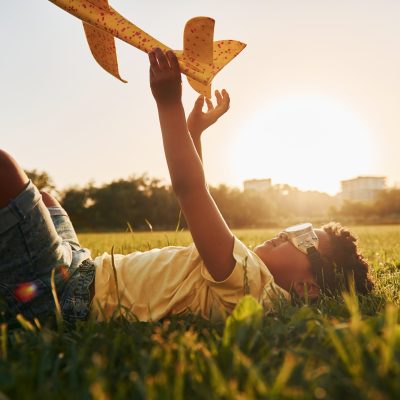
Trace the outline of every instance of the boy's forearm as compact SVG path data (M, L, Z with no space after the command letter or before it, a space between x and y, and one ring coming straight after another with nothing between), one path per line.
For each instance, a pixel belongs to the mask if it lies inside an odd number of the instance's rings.
M202 153L201 134L194 134L191 132L190 132L192 140L198 155L201 161L202 163L203 161Z
M201 159L201 143L199 148L196 146L200 143L194 143L187 129L184 110L181 102L177 102L169 105L158 104L158 110L163 139L164 149L174 191L178 196L181 192L198 188L205 187L205 179Z

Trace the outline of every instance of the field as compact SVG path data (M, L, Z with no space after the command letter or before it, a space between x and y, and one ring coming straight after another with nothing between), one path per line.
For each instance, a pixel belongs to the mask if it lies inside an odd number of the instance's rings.
M245 298L225 324L213 324L195 317L178 318L174 317L160 322L149 323L115 320L105 323L88 322L79 324L75 329L68 329L61 323L53 328L38 327L22 321L19 329L11 331L7 325L2 324L0 336L0 399L174 399L372 399L400 399L400 325L399 321L400 291L400 226L395 226L354 227L360 241L362 250L373 266L376 288L373 296L358 299L351 294L335 299L323 297L316 305L277 302L275 311L265 314L251 298ZM103 234L83 234L79 236L83 245L91 248L94 256L114 246L116 254L168 245L186 245L192 241L187 232L150 232L145 233ZM276 234L275 230L236 231L237 236L250 247Z

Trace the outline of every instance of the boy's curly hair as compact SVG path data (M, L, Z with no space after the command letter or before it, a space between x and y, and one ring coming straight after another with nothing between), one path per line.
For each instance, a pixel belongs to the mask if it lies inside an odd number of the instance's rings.
M357 239L351 232L336 222L332 222L320 227L329 235L330 247L328 254L322 254L318 253L319 256L315 258L311 257L311 267L316 279L316 282L324 293L332 294L339 293L344 290L349 290L351 282L353 281L356 293L365 295L371 292L374 286L369 269L369 264L360 253L357 244Z

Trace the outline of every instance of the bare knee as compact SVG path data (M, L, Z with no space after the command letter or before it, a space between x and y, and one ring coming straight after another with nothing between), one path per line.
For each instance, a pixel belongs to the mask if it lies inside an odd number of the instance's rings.
M48 207L61 207L60 203L52 196L46 192L42 191L39 193L41 193L43 201L47 208Z
M1 169L9 167L11 165L16 163L14 159L5 151L1 149L0 150L0 163Z
M15 178L18 178L18 180L23 180L25 185L29 180L27 176L24 171L15 160L13 157L6 152L4 150L0 149L0 174L3 175L11 175Z
M11 200L15 198L26 186L29 180L27 176L21 167L17 163L9 154L4 151L0 149L0 208L7 206Z

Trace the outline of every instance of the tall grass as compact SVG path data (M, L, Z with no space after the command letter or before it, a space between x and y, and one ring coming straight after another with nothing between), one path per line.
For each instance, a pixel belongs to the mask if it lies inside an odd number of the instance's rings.
M90 399L266 399L400 399L400 326L399 322L400 258L400 230L398 226L380 227L354 228L360 238L363 250L373 266L378 288L373 296L358 298L351 292L342 298L323 298L316 304L292 304L282 301L276 303L274 311L266 312L250 297L245 297L224 324L214 324L192 315L182 318L172 317L159 322L147 323L117 319L101 323L91 321L80 323L73 330L63 325L55 329L20 319L18 329L10 330L7 324L0 325L0 399ZM94 255L114 249L115 253L123 253L168 245L187 245L192 240L186 232L157 232L139 233L131 232L124 234L97 234L80 236L82 244L91 248ZM237 231L237 236L251 247L272 236L275 230Z

